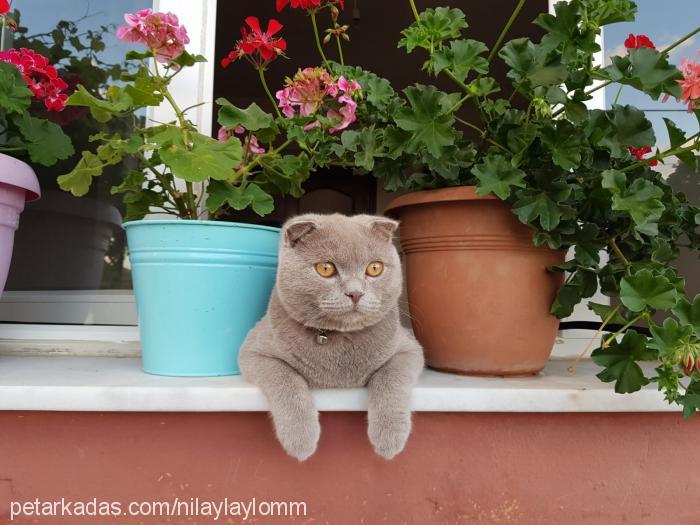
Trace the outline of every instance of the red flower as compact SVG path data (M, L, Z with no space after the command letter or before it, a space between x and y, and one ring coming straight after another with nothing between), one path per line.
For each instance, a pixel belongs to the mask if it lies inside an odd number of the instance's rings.
M639 148L628 147L628 151L640 161L644 161L644 155L652 152L652 148L648 146L644 146ZM651 160L646 163L650 166L656 166L659 162L656 160Z
M13 49L6 51L0 51L0 61L15 65L22 75L28 87L36 99L43 101L47 109L53 111L63 111L68 96L62 92L68 87L67 83L59 77L57 71L54 66L50 65L47 58L29 49L21 48L21 50Z
M655 49L655 45L653 43L646 35L640 34L635 36L634 34L630 33L628 37L624 42L625 47L629 50L630 49L637 49L643 47L647 47Z
M330 5L339 5L340 9L344 9L344 0L276 0L276 8L279 13L289 4L292 8L298 8L309 11L318 9Z
M237 42L235 47L221 62L222 67L227 67L232 61L243 57L247 59L257 67L264 67L271 61L284 53L286 49L286 41L280 37L274 38L274 35L282 29L283 25L273 18L269 20L267 30L263 32L260 27L258 17L247 17L245 21L250 28L250 33L246 27L241 28L242 38Z
M4 15L8 13L10 10L10 4L8 0L0 0L0 15Z

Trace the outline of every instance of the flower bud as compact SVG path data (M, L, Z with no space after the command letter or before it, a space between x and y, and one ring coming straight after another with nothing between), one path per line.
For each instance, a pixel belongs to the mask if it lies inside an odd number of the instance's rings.
M684 370L687 376L691 375L695 366L695 359L692 353L688 352L684 358L683 362L684 366Z
M330 42L331 38L331 34L329 33L328 35L327 33L323 39L323 43L325 44L328 44Z

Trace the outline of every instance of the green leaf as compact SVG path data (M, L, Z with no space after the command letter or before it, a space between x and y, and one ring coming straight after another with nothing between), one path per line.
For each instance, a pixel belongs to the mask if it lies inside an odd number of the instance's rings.
M80 160L69 174L60 175L57 179L60 188L65 191L69 191L75 196L83 196L88 192L93 178L101 175L105 165L98 157L97 155L89 151L83 151Z
M191 148L185 146L182 129L176 126L166 126L150 138L158 146L161 159L170 169L175 177L191 182L200 182L209 179L225 180L233 177L235 167L240 163L242 156L242 147L240 141L234 137L223 143L196 132L189 131L188 136L191 142Z
M257 185L253 183L248 183L243 186L235 186L227 182L223 181L212 180L208 186L207 191L209 195L206 204L207 208L210 212L214 212L226 204L237 210L241 210L250 206L258 215L263 216L272 212L274 208L274 199Z
M667 129L671 146L673 148L679 148L688 142L685 133L671 120L665 117L663 119ZM700 164L697 157L694 152L690 151L675 154L684 164L694 172L700 171Z
M402 108L395 117L395 121L398 127L412 133L407 146L414 152L418 151L421 147L425 147L432 156L439 157L445 147L453 144L455 140L455 132L453 128L454 119L450 111L454 98L439 91L434 86L426 86L417 85L409 87L404 90L410 104L411 108Z
M504 200L510 196L513 187L525 187L524 179L526 175L522 170L512 167L511 163L501 155L491 155L484 158L482 162L474 167L471 172L479 181L476 187L477 193L483 196L492 193Z
M304 154L297 155L289 155L273 158L272 160L263 162L262 166L266 177L280 192L283 195L290 195L297 198L303 195L302 183L307 180L310 174L311 165L308 157Z
M31 103L32 93L28 88L18 69L14 65L0 61L0 107L9 113L22 113L28 109Z
M683 418L691 418L700 408L700 382L695 378L693 378L687 388L685 395L681 396L680 402L683 407Z
M619 144L625 146L631 146L637 148L645 146L653 146L656 141L651 122L645 116L644 112L632 106L613 105L612 109L607 113L616 130L615 137Z
M678 291L667 277L653 272L645 268L631 275L623 277L620 284L620 301L630 310L636 312L640 312L648 308L663 310L673 308L677 303L679 299Z
M556 127L547 127L541 130L541 137L542 141L552 154L552 161L566 171L578 168L581 162L581 153L584 147L584 142L580 136L578 131L572 124L565 120L562 120L556 123Z
M170 63L169 68L174 66L178 68L185 67L190 67L197 63L206 62L206 57L200 54L194 55L191 54L185 50L177 57Z
M677 81L682 79L682 75L676 67L668 62L666 54L654 49L646 47L635 49L629 49L627 55L611 57L611 65L602 70L610 80L625 85L630 85L644 92L656 100L665 92L678 98L682 92Z
M498 54L512 70L508 72L508 76L517 82L528 80L533 87L557 85L561 84L566 80L568 73L566 68L556 56L549 57L547 51L543 46L533 44L528 38L519 38L510 41L502 47Z
M623 192L626 187L627 181L625 173L614 169L609 169L602 172L602 177L601 186L604 188L609 190L613 193Z
M592 302L588 302L587 307L597 315L604 321L613 311L616 307L609 304L603 304ZM619 311L610 318L609 323L625 324L627 321L623 315Z
M141 220L154 208L162 207L165 203L165 197L163 193L148 189L143 189L133 192L129 192L124 196L123 201L126 206L126 214L125 221Z
M612 109L607 111L599 110L591 110L586 125L586 133L590 143L599 144L608 149L615 158L629 158L628 146L637 148L645 146L653 146L656 140L651 122L645 116L643 112L632 106L613 105Z
M569 208L560 204L563 201L569 196L571 189L566 183L560 182L551 184L555 190L548 192L542 190L528 189L517 192L518 199L513 206L513 211L523 222L532 223L538 219L541 226L545 231L550 231L558 226L564 214L570 212Z
M465 81L471 71L475 71L481 74L487 74L489 66L488 60L480 55L488 51L488 49L485 44L479 41L468 39L452 40L449 48L445 47L437 51L433 54L432 70L436 74L448 68L460 81Z
M124 88L125 93L130 97L133 108L138 108L150 106L157 106L165 99L160 92L159 81L150 76L148 69L141 67L131 84L127 84Z
M575 246L575 257L577 262L584 266L597 266L600 261L599 253L605 244L597 240L600 229L595 223L584 223L580 225Z
M593 361L605 369L596 376L603 382L615 382L615 393L630 393L638 391L645 385L649 383L637 361L650 361L656 359L656 353L646 347L646 337L630 329L620 342L613 340L608 348L598 348L591 355Z
M583 299L594 295L597 290L597 277L594 271L579 268L564 286L560 288L550 310L551 313L560 319L570 316L573 312L575 306Z
M70 139L57 124L46 120L33 117L24 112L21 116L13 116L13 121L18 128L23 137L29 156L32 161L45 166L51 166L59 160L66 159L75 152Z
M107 90L107 99L101 99L94 96L83 86L79 85L74 93L68 98L67 105L72 106L81 106L88 107L93 118L99 122L107 122L116 116L124 116L128 110L132 109L132 100L129 94L122 88L118 86L112 86Z
M431 49L445 40L459 38L462 30L468 27L463 11L456 8L439 7L425 9L419 15L419 19L401 32L403 38L398 42L398 47L405 47L409 54L417 47L422 47L426 49Z
M622 192L613 194L612 205L612 210L627 211L636 225L636 230L647 235L655 235L659 232L657 222L661 217L666 207L661 200L663 196L663 190L651 182L644 179L635 179L633 183L626 189Z
M691 326L695 336L700 338L700 293L693 298L692 304L685 298L681 298L678 304L672 309L673 314L685 325Z
M650 327L652 338L648 345L650 348L658 350L663 355L673 355L676 349L683 345L681 340L688 337L692 334L693 330L690 326L684 325L679 325L675 319L671 318L666 318L661 327L651 322Z
M237 107L224 98L219 98L215 101L220 106L218 117L219 124L228 129L232 129L240 125L247 130L252 131L256 131L272 127L274 120L273 116L265 112L255 103L251 103L247 108L243 109Z

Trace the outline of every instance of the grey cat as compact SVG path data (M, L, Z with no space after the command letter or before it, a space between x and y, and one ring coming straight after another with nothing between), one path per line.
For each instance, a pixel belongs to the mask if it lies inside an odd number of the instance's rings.
M290 219L283 227L280 244L277 279L266 314L248 335L242 346L239 361L244 378L260 387L269 403L277 437L289 454L302 461L315 452L320 433L319 417L310 392L310 388L368 387L368 434L375 451L389 460L403 449L411 428L410 398L412 389L424 365L422 349L410 332L400 325L398 303L402 282L400 259L391 239L399 223L385 217L362 215L355 216L306 214Z

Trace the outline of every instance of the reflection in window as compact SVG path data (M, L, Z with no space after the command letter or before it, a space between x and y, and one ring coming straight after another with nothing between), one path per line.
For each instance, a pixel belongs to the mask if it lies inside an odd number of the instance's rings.
M698 22L697 11L697 0L675 0L671 2L661 2L657 0L637 0L638 9L637 20L632 23L621 23L606 27L605 34L605 57L627 53L623 43L630 33L647 35L652 41L657 49L663 49L695 28ZM657 147L662 150L669 149L670 142L663 118L671 119L689 136L698 131L698 120L694 114L687 112L687 107L672 98L665 102L661 99L655 101L648 96L629 87L625 87L620 91L616 84L606 87L606 100L608 108L617 98L618 104L631 104L645 111L648 119L652 122L657 140ZM672 158L654 168L662 173L674 190L683 192L694 205L700 205L700 174L691 172L689 168L679 163L677 159ZM700 264L696 254L684 250L675 265L686 279L686 289L690 297L700 292ZM679 65L684 57L697 59L700 40L697 36L689 39L670 52L669 62Z
M62 113L52 113L46 116L60 124L73 141L76 155L49 168L35 167L42 189L42 199L27 206L21 217L20 227L16 235L14 253L6 290L86 290L131 288L130 274L125 254L125 238L121 225L124 210L120 196L112 196L109 189L121 181L131 167L126 162L112 167L96 180L86 196L77 198L61 190L56 183L57 176L69 172L79 159L81 150L90 149L90 136L100 133L124 133L133 125L145 125L144 117L131 122L114 120L102 125L90 118L87 108L67 107ZM119 2L79 0L14 0L12 6L18 26L16 31L5 33L4 48L27 47L47 56L70 86L68 93L81 83L94 93L102 92L107 83L119 78L127 66L122 62L125 46L114 35L117 26L123 22L123 12L131 12L143 7L143 1L123 0Z

